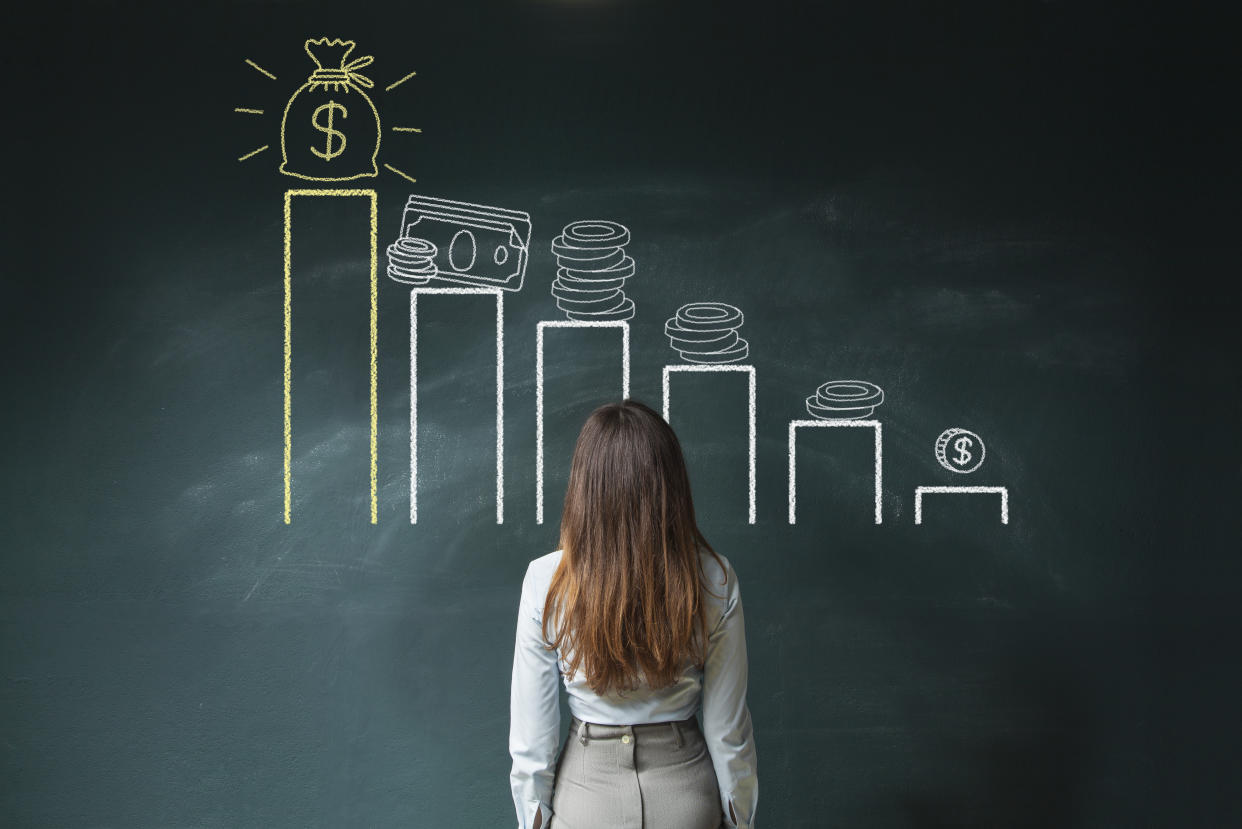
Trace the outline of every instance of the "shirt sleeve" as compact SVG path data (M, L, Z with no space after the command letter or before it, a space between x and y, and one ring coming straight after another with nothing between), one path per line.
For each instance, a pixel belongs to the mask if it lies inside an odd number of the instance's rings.
M537 812L542 811L541 827L547 827L552 814L551 805L560 730L560 715L558 695L559 671L556 651L544 650L541 624L544 596L536 596L534 580L529 565L524 579L518 613L512 674L509 746L512 762L510 778L512 795L518 818L518 829L532 829Z
M725 610L715 630L709 635L703 682L703 730L719 785L725 826L752 829L758 794L756 753L750 714L747 703L748 670L743 611L738 580L731 566L726 566L728 580ZM730 802L736 817L736 823L730 817Z

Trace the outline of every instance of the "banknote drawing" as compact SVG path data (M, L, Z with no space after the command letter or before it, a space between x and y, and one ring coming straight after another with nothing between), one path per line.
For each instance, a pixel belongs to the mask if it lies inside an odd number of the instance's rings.
M531 219L527 212L420 195L410 195L404 209L398 238L387 248L389 277L399 282L419 286L437 282L516 292L522 289L529 258Z

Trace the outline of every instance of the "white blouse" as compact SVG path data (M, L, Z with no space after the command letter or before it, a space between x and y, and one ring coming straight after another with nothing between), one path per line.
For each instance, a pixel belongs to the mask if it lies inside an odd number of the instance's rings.
M543 607L552 576L562 556L559 550L531 561L524 577L518 615L512 675L509 749L512 757L511 788L520 829L532 829L536 814L542 809L541 826L548 826L560 736L558 677L566 688L570 712L583 722L624 725L683 720L695 714L701 706L703 731L718 781L725 826L752 829L757 799L757 767L752 725L747 703L747 656L742 605L737 575L723 555L724 573L709 552L701 553L706 586L702 591L709 634L705 666L701 671L689 663L675 684L656 690L641 687L622 696L611 690L605 697L593 693L581 675L565 677L567 666L560 651L545 650L541 627ZM730 802L737 821L730 821Z

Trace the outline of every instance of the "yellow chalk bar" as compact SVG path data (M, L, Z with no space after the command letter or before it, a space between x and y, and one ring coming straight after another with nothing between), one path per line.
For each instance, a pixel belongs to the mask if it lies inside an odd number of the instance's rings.
M363 197L369 199L370 215L370 332L369 376L370 390L370 493L371 523L378 524L377 433L378 421L377 368L378 349L377 322L378 288L377 277L378 254L377 250L378 220L377 191L369 189L291 189L284 193L284 248L283 252L284 272L284 352L283 375L284 409L283 423L284 441L284 524L291 524L291 352L292 348L291 325L291 289L292 199L296 196L323 197Z

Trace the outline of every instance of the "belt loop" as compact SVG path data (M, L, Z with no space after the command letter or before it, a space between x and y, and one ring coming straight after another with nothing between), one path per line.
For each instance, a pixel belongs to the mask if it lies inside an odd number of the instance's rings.
M681 731L678 722L672 721L671 725L675 736L675 745L679 750L683 745L683 740Z
M578 738L582 746L586 746L588 741L587 721L581 721L578 730Z

